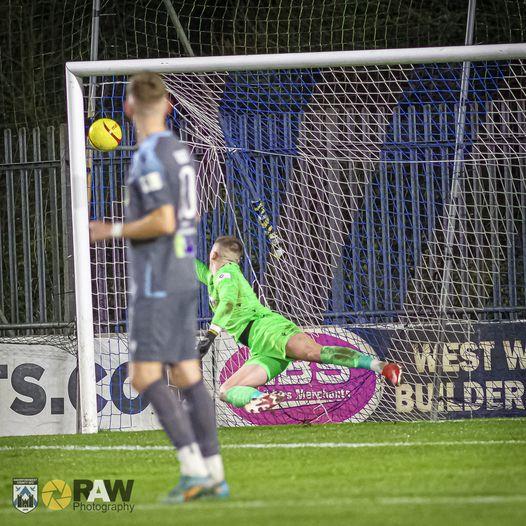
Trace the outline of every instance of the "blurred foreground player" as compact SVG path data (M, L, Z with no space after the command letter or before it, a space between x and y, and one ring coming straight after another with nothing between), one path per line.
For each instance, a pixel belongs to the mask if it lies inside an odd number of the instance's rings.
M117 237L130 238L128 253L130 264L130 314L129 347L132 360L130 374L134 388L152 404L165 431L176 448L181 467L180 483L168 494L166 502L182 502L202 497L227 497L229 493L219 451L213 402L203 382L195 340L197 297L197 284L194 267L194 254L196 227L196 204L195 171L188 151L165 126L165 119L170 108L164 83L157 74L143 73L133 77L128 86L125 107L126 115L133 120L139 142L126 183L128 194L124 223L90 222L91 242ZM173 383L179 388L187 402L188 411L164 380L167 365Z
M284 371L292 361L299 360L371 370L382 375L389 384L395 386L401 384L402 370L398 364L383 362L371 356L343 346L321 346L301 331L299 327L284 317L262 305L248 282L244 277L238 264L242 254L242 244L236 237L222 236L215 241L209 256L209 269L202 261L196 260L197 278L207 286L214 316L206 336L198 345L201 356L205 355L222 329L228 332L237 342L250 348L250 358L229 378L220 386L220 398L236 407L244 407L248 412L257 413L274 408L284 401L285 395L280 392L264 393L256 389Z

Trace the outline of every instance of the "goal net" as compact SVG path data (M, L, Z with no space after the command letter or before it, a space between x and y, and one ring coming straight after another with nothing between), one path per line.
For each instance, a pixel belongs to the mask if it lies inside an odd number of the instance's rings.
M396 389L386 386L374 372L297 362L262 390L286 390L289 398L280 409L253 416L215 400L220 426L467 417L481 408L494 320L510 324L524 317L526 260L526 66L524 45L479 47L487 52L456 48L454 58L439 50L429 51L423 60L421 50L386 51L384 65L376 52L339 53L339 66L326 66L327 55L296 55L297 64L287 67L270 57L245 57L245 69L235 57L218 59L219 66L207 65L207 59L191 59L194 69L172 58L174 73L163 73L174 109L168 123L188 145L198 163L199 212L198 258L205 260L216 236L227 234L239 236L245 248L241 268L265 304L294 321L322 345L344 345L403 365L406 383ZM119 429L147 426L156 420L127 381L126 251L123 241L107 241L91 249L90 276L77 276L77 281L91 279L92 324L84 338L94 337L96 356L105 374L97 377L100 399L98 423L101 428ZM127 77L119 75L132 69L115 63L115 71L96 63L73 71L78 74L112 73L96 77L96 115L112 117L125 127L124 147L110 154L94 153L89 215L93 220L122 221L125 176L135 142L133 129L125 124L122 107ZM249 351L223 334L203 363L206 381L213 392L246 361ZM199 328L206 328L211 316L205 289L200 289ZM520 404L520 387L516 381L508 386L511 403ZM158 68L159 62L142 60L135 70ZM78 225L77 245L87 242ZM70 114L70 126L80 126Z

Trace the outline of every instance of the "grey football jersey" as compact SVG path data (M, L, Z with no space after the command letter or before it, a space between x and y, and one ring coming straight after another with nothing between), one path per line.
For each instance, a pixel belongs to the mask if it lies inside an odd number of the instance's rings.
M139 297L162 298L178 290L197 288L194 263L196 240L196 177L194 165L187 149L169 130L149 135L134 154L127 180L127 190L128 194L125 215L126 222L137 220L166 204L172 204L175 209L177 225L174 234L162 236L148 240L131 240L128 250L130 265L130 292Z

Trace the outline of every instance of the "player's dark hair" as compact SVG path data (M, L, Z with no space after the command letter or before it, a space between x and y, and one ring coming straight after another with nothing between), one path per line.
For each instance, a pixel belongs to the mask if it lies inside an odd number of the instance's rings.
M220 236L215 240L215 244L217 244L221 249L234 255L238 261L240 259L243 252L243 246L240 240L233 236Z
M132 76L127 87L127 93L133 96L133 98L141 104L146 104L146 105L158 102L167 95L167 91L164 82L158 74L150 72L144 72Z

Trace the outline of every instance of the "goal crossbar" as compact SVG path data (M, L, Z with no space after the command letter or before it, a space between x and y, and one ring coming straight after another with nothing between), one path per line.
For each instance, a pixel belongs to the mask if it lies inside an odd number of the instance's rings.
M457 46L346 51L249 55L202 57L191 57L156 59L146 59L68 62L65 69L77 76L110 75L126 75L148 70L159 73L197 73L247 70L288 69L319 67L367 66L378 65L439 63L471 61L481 61L505 59L520 59L526 57L526 43L512 44Z

